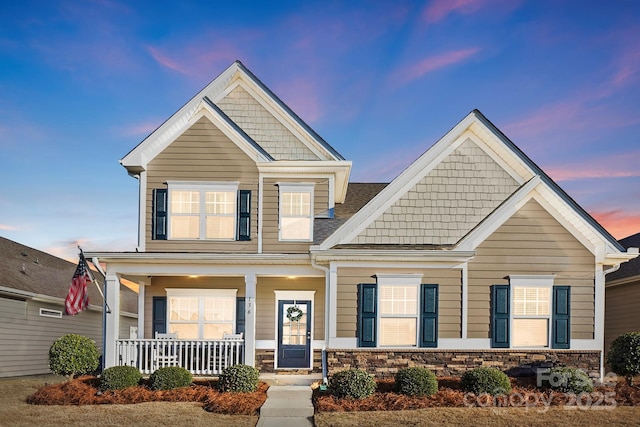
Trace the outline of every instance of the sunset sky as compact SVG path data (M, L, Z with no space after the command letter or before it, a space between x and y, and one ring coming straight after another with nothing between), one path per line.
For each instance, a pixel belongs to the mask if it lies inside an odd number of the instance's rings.
M618 239L640 232L640 1L634 0L477 0L375 1L235 2L78 0L26 1L4 3L0 11L0 236L76 261L78 243L87 251L132 251L137 243L137 183L117 161L236 59L241 61L348 160L353 160L352 182L388 182L476 107Z

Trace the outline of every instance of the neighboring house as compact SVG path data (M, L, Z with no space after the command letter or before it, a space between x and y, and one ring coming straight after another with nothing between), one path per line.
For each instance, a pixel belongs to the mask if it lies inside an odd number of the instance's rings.
M67 333L76 333L92 338L100 349L102 348L102 298L94 284L88 284L90 308L74 316L64 315L64 300L68 291L76 268L75 264L4 238L0 237L0 377L9 377L50 373L48 362L48 354L51 344L58 338ZM129 326L137 325L137 295L127 288L123 286L120 311L121 337L129 337Z
M121 160L130 175L139 180L139 246L135 252L95 252L87 255L107 265L108 303L116 310L107 317L106 366L132 363L146 372L153 370L154 348L174 348L173 361L199 374L215 374L227 364L219 348L234 347L231 357L257 367L262 372L290 373L331 372L354 365L381 376L392 375L399 367L422 363L442 374L457 374L474 365L487 364L507 370L544 363L556 363L585 368L596 376L602 369L605 270L633 257L486 118L475 109L389 184L349 183L351 164L306 124L242 64L236 61ZM122 277L140 284L140 340L117 340L119 295L113 292ZM178 334L168 345L155 341L155 332ZM244 332L243 340L230 344L224 334Z
M620 266L618 270L607 275L606 285L605 322L605 353L609 350L611 344L616 337L627 332L640 332L640 258L636 258ZM618 241L625 248L640 248L640 232Z

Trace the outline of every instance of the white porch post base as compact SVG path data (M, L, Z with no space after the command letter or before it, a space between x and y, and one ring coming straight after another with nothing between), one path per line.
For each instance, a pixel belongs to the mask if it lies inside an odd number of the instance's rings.
M255 274L245 275L245 360L244 364L251 366L255 366L255 358L256 340L255 342L256 316L255 314L256 310L256 278Z
M108 273L106 277L105 296L110 312L106 314L106 319L104 327L104 331L105 337L103 355L104 353L104 365L105 369L117 365L116 354L116 341L119 337L120 289L120 283L118 277L114 274Z

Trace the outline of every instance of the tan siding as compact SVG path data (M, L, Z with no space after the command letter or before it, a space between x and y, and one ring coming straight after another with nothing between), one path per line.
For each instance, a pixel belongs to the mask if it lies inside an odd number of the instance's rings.
M55 340L68 333L74 333L86 336L94 340L98 348L102 348L102 313L97 311L89 310L84 311L75 316L63 316L59 318L44 317L39 315L40 308L63 311L64 307L60 304L30 301L17 304L16 301L0 298L0 377L6 377L41 374L49 373L48 362L48 352L50 347Z
M477 248L475 257L469 264L469 319L468 334L469 338L489 338L490 296L490 284L508 284L506 276L519 274L556 275L555 285L571 285L571 339L592 339L594 330L594 280L595 260L593 255L582 245L541 206L534 200L530 201Z
M269 178L264 180L263 207L263 249L265 253L307 253L312 242L280 242L278 226L279 224L279 193L277 185L278 182L314 182L314 213L318 215L328 211L329 195L328 180L325 178L313 178L315 179L302 178L298 180L288 179Z
M629 332L636 332L640 331L640 315L639 311L640 303L640 281L630 283L606 288L605 317L605 351L609 349L611 344L615 338L622 334Z
M145 338L152 338L152 324L153 320L152 311L152 302L154 296L161 296L166 297L166 288L172 288L195 289L237 289L237 297L245 297L245 282L243 277L203 277L193 278L181 276L169 276L167 277L153 277L151 286L145 287L145 297L144 310L145 326L144 334Z
M377 273L414 273L423 274L422 283L439 284L438 319L438 338L461 338L461 271L456 269L405 269L401 270L378 268L338 268L337 303L337 336L351 338L356 337L357 307L357 285L361 283L375 283L375 278L370 277Z
M146 208L146 251L189 252L257 252L258 173L255 162L206 118L201 118L155 158L149 163L147 177ZM239 189L252 190L251 223L251 241L245 242L226 241L222 242L189 240L185 241L170 240L166 241L151 240L152 224L152 190L165 187L168 180L231 182L239 182Z
M256 306L256 339L261 340L274 340L276 324L275 291L280 290L311 291L315 291L313 312L314 314L314 339L319 340L324 339L325 278L321 278L303 277L292 279L285 277L257 277L257 283Z

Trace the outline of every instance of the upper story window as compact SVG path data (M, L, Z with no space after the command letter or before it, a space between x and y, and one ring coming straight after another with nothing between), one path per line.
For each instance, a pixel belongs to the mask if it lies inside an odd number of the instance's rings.
M250 240L250 220L251 190L238 190L238 183L223 183L177 182L168 182L168 190L160 189L154 190L153 213L153 238L157 240L169 239L218 240Z
M313 184L279 184L279 235L281 241L311 241L313 238L313 208L314 188Z

